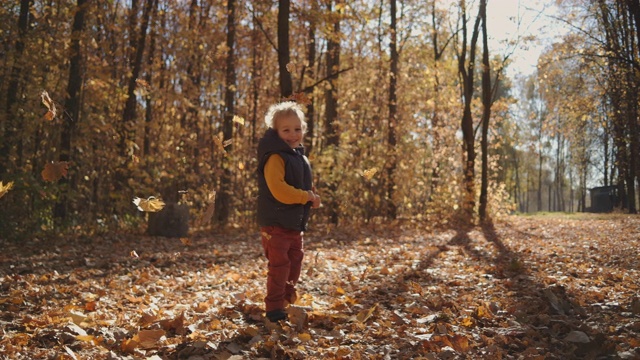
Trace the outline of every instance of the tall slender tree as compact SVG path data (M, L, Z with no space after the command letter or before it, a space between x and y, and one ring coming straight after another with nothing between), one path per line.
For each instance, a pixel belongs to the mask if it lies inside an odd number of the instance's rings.
M464 155L463 174L464 196L462 208L466 215L470 221L475 205L475 135L471 108L474 92L474 82L476 55L477 42L479 35L480 13L476 17L472 31L470 44L468 37L469 35L468 30L467 5L465 0L460 0L460 15L462 41L459 48L458 55L458 72L461 77L464 107L461 123Z
M293 92L293 84L292 77L288 69L288 66L290 62L290 51L289 28L290 6L290 0L278 0L278 15L277 44L280 92L281 98L287 98L291 96Z
M341 50L340 41L340 23L339 6L342 0L337 0L335 8L333 0L329 0L327 4L330 22L327 26L332 30L327 36L326 63L326 74L336 74L330 78L325 93L325 120L326 148L332 149L334 153L333 156L334 168L338 160L335 153L339 147L340 140L339 135L338 114L338 83L340 63L340 54ZM330 221L335 224L338 223L338 204L330 202L328 202ZM336 183L330 183L329 188L331 193L335 194L337 187Z
M15 42L15 52L13 58L13 63L9 77L9 81L7 90L5 108L5 115L0 124L3 128L4 132L0 147L0 176L6 173L11 163L11 149L16 143L21 141L22 137L16 137L20 121L18 117L17 105L20 92L21 77L23 76L23 64L21 60L25 49L25 40L29 27L29 21L31 14L32 0L21 0L17 26L18 32ZM17 147L21 148L21 144Z
M77 10L74 15L71 40L69 70L66 96L64 106L63 126L62 127L59 161L70 161L74 157L73 148L73 137L76 126L80 120L81 100L81 92L84 75L84 59L82 51L81 41L85 26L85 18L87 11L88 4L87 0L77 0ZM66 177L58 181L62 184L60 197L54 208L54 218L61 220L66 219L69 197L69 182Z
M481 153L481 188L480 197L479 216L482 222L487 220L488 192L488 133L491 114L492 98L491 73L490 69L487 27L487 0L480 0L480 16L482 24L482 38L483 44L482 63L483 67L482 74L482 101L483 105L482 122Z
M388 159L387 164L387 210L389 218L395 219L397 215L397 208L394 203L393 196L396 185L394 179L394 174L396 167L396 131L398 123L397 114L397 82L399 73L398 69L399 57L397 39L397 4L396 0L390 0L390 67L389 78L388 119L388 144L387 155Z
M233 117L235 113L236 71L236 56L235 52L236 42L236 4L235 0L227 0L227 30L226 47L227 49L225 79L225 109L223 123L223 135L224 139L231 139L233 134ZM222 176L220 183L220 189L216 203L216 211L218 223L222 225L227 224L231 210L231 190L232 178L231 163L228 156L222 162L223 167ZM226 151L231 152L231 145L229 145Z
M137 105L136 93L137 81L141 74L148 27L150 22L150 17L156 0L145 0L145 6L143 12L139 33L132 32L132 42L133 55L130 64L130 75L127 82L127 96L120 126L120 132L119 153L124 166L119 169L118 185L123 186L128 176L127 165L130 161L131 157L131 144L135 139L135 133ZM135 27L133 23L136 16L136 7L132 8L131 21L132 31Z

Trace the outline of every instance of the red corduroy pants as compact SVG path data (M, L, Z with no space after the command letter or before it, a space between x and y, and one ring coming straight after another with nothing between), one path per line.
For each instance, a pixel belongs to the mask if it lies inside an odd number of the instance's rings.
M300 276L302 262L304 254L303 249L303 235L301 231L292 230L276 226L261 227L262 243L265 254L268 260L267 293L265 300L266 311L270 311L284 308L284 300L291 302L292 297L295 293L295 286Z

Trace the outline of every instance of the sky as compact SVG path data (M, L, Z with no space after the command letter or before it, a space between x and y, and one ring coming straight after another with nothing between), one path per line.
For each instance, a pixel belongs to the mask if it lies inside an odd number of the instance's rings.
M553 20L553 16L557 15L558 11L554 0L487 0L487 12L488 34L490 38L490 52L500 54L506 54L514 48L505 45L505 41L515 41L531 35L536 37L536 41L519 41L510 58L513 62L507 70L507 75L512 78L518 75L528 75L534 72L538 58L545 48L557 40L559 36L565 33L564 29L558 22Z

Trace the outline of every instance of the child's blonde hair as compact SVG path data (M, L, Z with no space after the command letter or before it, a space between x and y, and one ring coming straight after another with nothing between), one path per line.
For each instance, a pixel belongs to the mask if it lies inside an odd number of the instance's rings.
M305 120L305 116L303 111L300 105L295 102L291 101L287 101L279 103L270 106L265 116L265 121L266 125L270 128L275 128L276 123L278 119L284 116L289 115L295 115L300 120L303 133L306 133L307 128L307 124Z

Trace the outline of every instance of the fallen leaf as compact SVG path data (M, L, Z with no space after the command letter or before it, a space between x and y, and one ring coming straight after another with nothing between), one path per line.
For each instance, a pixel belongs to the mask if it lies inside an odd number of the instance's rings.
M140 348L145 349L157 348L160 344L159 343L162 338L167 333L163 330L159 329L157 330L142 330L138 333L137 338L138 336Z
M377 307L377 304L367 310L366 309L359 312L357 316L356 317L357 320L362 323L366 322L373 314Z

